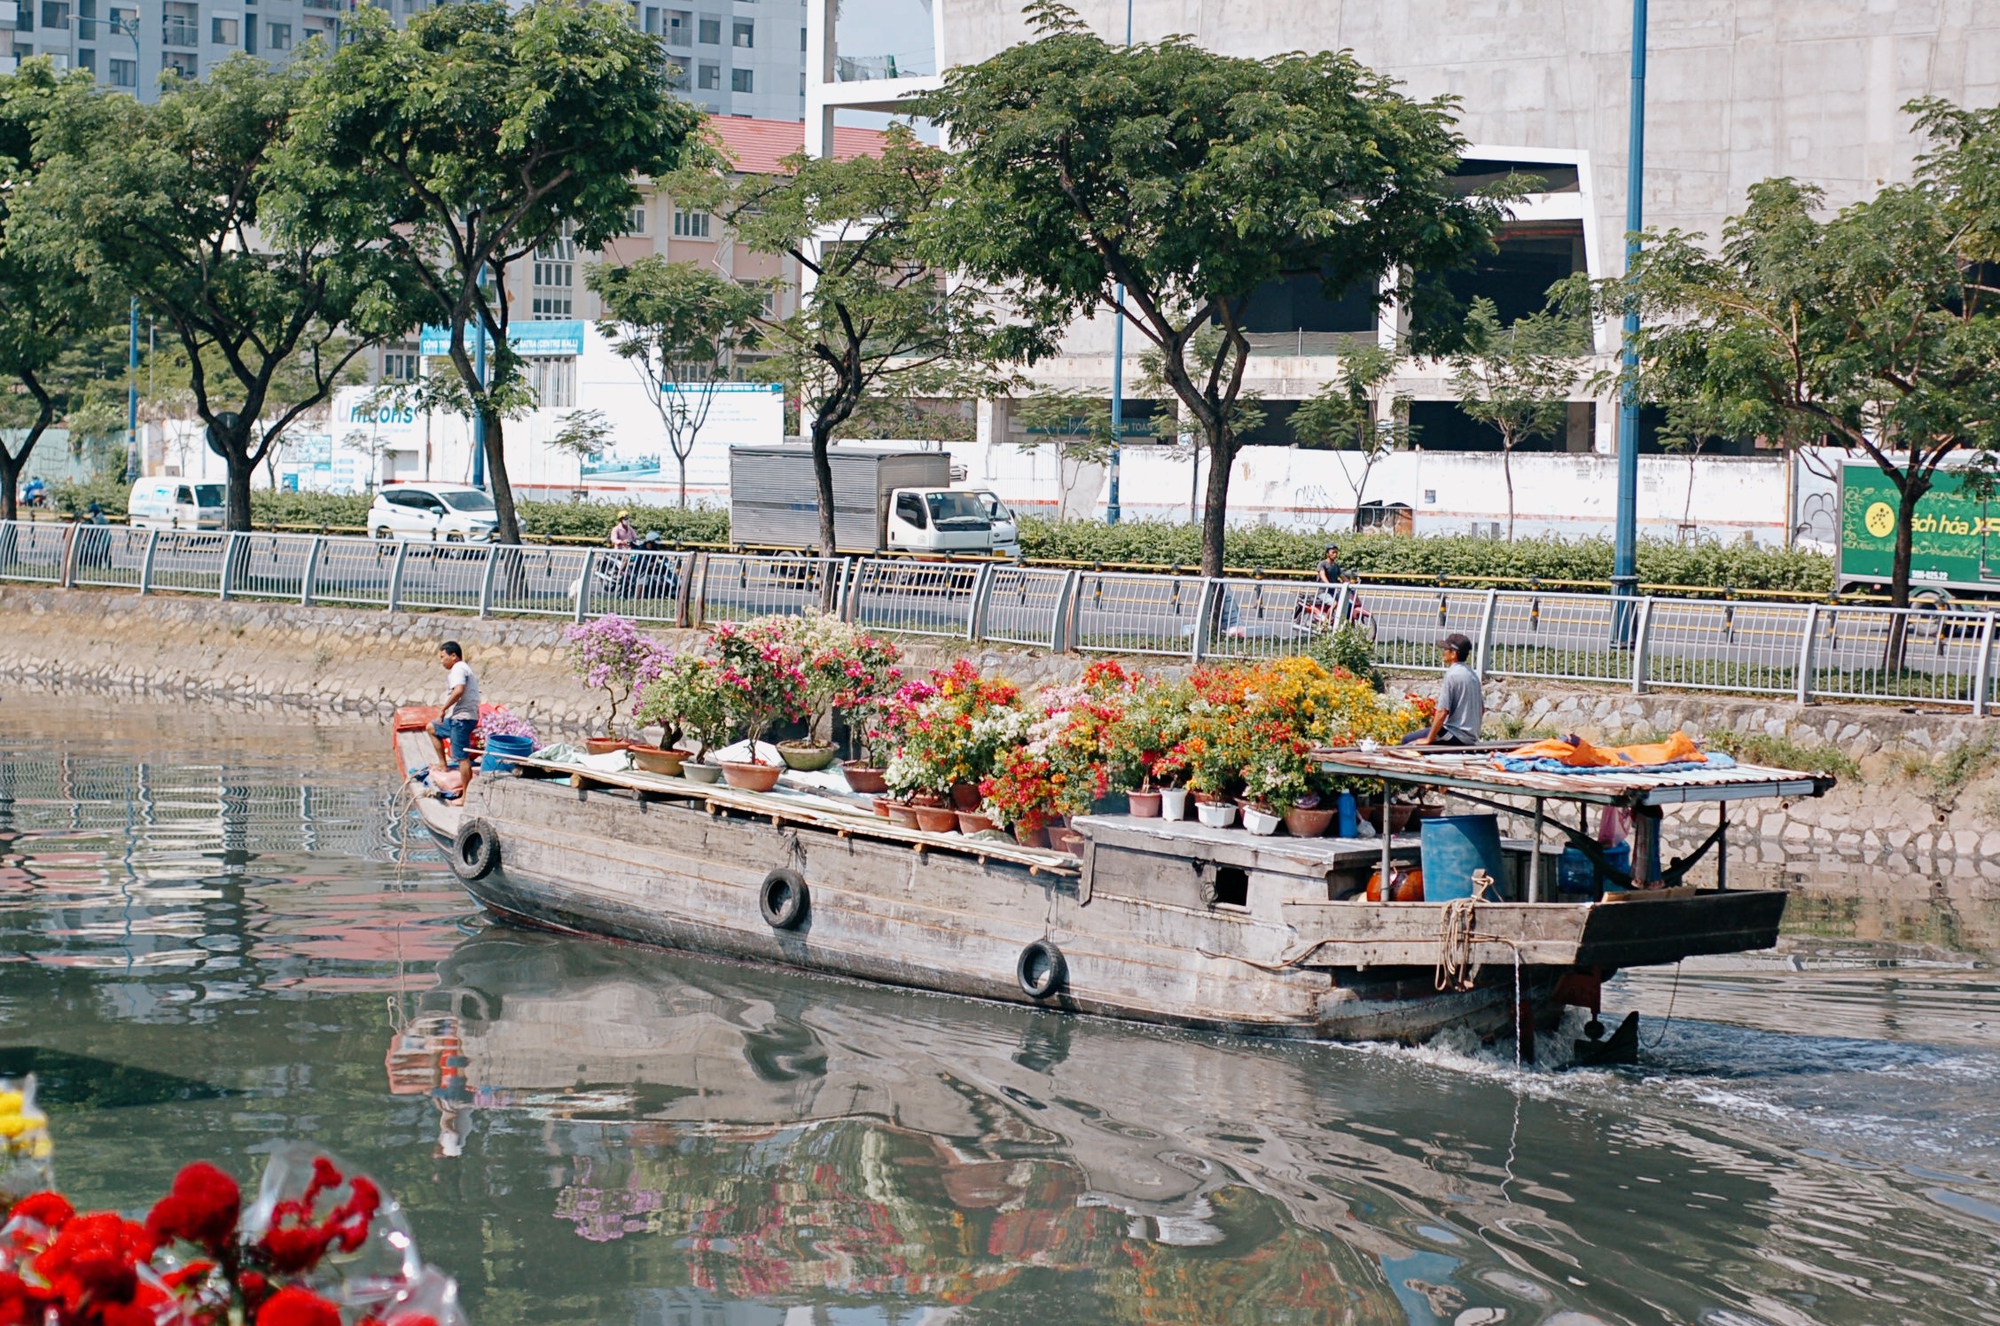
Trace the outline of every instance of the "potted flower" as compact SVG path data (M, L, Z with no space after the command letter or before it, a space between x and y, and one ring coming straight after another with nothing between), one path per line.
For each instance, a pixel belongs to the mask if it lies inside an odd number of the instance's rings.
M1003 754L1021 744L1028 729L1028 716L1020 707L1018 689L1006 682L981 678L969 662L961 659L949 669L933 671L928 680L906 684L891 703L891 720L896 739L895 751L883 773L890 791L914 801L975 811L980 804L979 783L994 772Z
M808 770L826 769L838 752L829 737L833 712L838 708L859 708L879 696L893 692L900 682L899 651L894 644L870 635L832 615L817 612L776 621L773 635L803 680L796 705L807 726L807 737L778 743L779 754L790 768Z
M1140 680L1128 697L1122 712L1105 733L1105 758L1112 786L1126 792L1131 813L1137 817L1156 817L1165 812L1168 819L1185 818L1186 789L1170 783L1175 774L1165 758L1187 733L1192 690L1187 683Z
M1245 824L1253 833L1272 834L1281 821L1296 836L1308 837L1323 834L1333 812L1318 810L1319 799L1316 787L1317 770L1309 756L1313 746L1280 720L1265 720L1249 728L1249 756L1244 767Z
M1048 829L1060 789L1045 758L1018 747L1002 757L999 770L981 782L981 792L985 803L1023 846L1045 847L1049 846Z
M609 701L605 735L586 740L590 752L597 755L629 745L633 734L620 731L619 711L646 683L656 678L672 656L656 642L640 634L632 620L610 613L586 623L573 624L563 632L569 666L585 689L602 690Z
M758 747L764 735L781 718L799 715L805 680L795 654L784 646L781 619L766 619L747 627L725 622L713 631L710 640L716 651L723 695L733 728L744 733L750 754L747 761L722 761L725 779L730 786L753 791L768 791L777 781L783 765L763 761Z
M537 745L537 734L533 725L504 706L495 706L480 715L476 733L487 751L481 766L487 771L505 772L514 768L511 757L532 755Z
M704 755L728 740L730 716L716 664L690 654L677 655L657 676L642 687L633 712L641 722L660 726L663 730L661 757L671 758L676 767L655 769L701 781L718 781L723 773L718 765L695 763L692 751L677 749L682 738L694 740ZM635 756L643 765L648 753L635 750Z

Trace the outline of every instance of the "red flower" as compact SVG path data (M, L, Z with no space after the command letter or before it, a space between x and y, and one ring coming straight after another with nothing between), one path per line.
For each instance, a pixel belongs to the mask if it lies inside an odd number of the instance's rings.
M359 1248L381 1203L380 1192L371 1181L358 1175L348 1181L350 1197L318 1223L313 1223L314 1208L319 1196L341 1186L344 1177L324 1156L314 1160L314 1175L300 1200L279 1202L273 1210L271 1226L259 1244L272 1270L280 1274L295 1274L313 1268L336 1243L341 1251L352 1252Z
M130 1304L139 1290L136 1265L150 1257L155 1243L143 1227L108 1211L69 1218L54 1241L35 1258L34 1269L66 1303L70 1311L88 1320L110 1307Z
M255 1319L256 1326L341 1326L341 1315L331 1302L309 1291L295 1287L286 1287L269 1297L258 1310Z
M23 1218L36 1221L52 1232L58 1229L75 1214L73 1206L59 1194L52 1191L45 1191L30 1195L15 1205L9 1213L9 1218Z
M0 1272L0 1326L42 1326L52 1299L48 1294L26 1283L20 1276L10 1272Z
M241 1190L231 1177L206 1162L197 1162L184 1167L176 1177L171 1192L154 1206L147 1220L147 1229L160 1242L182 1239L217 1253L233 1236L240 1212Z

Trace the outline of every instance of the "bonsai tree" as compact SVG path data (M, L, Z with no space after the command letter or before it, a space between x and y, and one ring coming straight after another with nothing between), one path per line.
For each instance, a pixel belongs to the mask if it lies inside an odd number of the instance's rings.
M717 627L709 638L718 655L720 685L732 728L743 733L750 746L749 764L764 764L757 746L769 729L783 717L802 717L807 678L795 652L785 642L786 621L775 617L745 626L727 622Z
M731 715L717 665L688 653L674 657L655 677L642 685L633 711L640 724L662 727L661 747L674 749L684 737L692 737L700 746L702 755L727 741L731 725Z
M642 688L658 676L673 657L654 640L639 634L632 620L608 613L590 622L570 626L563 634L569 664L584 688L603 691L610 702L605 731L610 735L619 735L619 710Z

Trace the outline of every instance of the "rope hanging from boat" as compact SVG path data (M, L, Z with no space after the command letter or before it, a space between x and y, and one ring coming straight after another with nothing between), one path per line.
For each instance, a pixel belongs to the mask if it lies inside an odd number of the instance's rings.
M1476 908L1494 881L1484 870L1476 870L1472 880L1471 896L1446 901L1439 923L1439 954L1434 984L1439 991L1469 989L1476 980L1480 965L1472 959L1473 944L1481 937L1475 933Z

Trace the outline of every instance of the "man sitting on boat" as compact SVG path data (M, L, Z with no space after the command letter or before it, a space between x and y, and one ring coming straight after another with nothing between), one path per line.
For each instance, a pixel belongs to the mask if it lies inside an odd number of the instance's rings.
M1439 642L1446 666L1434 713L1428 729L1418 729L1405 735L1401 744L1432 746L1471 746L1481 739L1484 709L1483 693L1479 677L1466 662L1473 650L1469 638L1462 633L1451 633Z

